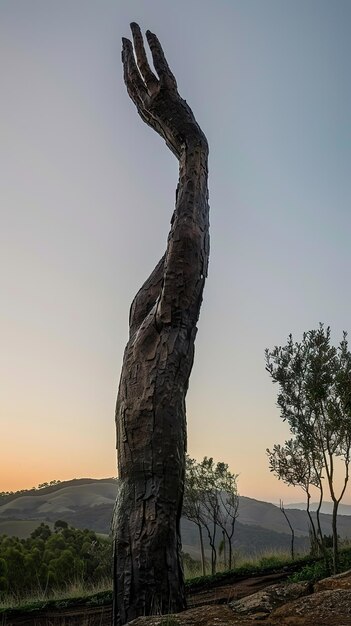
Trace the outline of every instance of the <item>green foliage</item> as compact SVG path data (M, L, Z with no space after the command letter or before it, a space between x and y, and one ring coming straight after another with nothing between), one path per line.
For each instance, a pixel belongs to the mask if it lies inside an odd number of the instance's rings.
M328 563L324 557L312 560L290 576L289 579L292 582L298 582L308 580L312 582L315 582L324 578L330 576L330 562L328 566ZM351 548L347 548L340 550L338 572L348 571L351 567ZM329 562L331 559L330 549L329 552Z
M306 492L308 509L310 498L310 485L316 486L320 491L320 506L323 500L324 484L328 487L330 496L333 502L333 568L337 572L338 558L337 515L338 507L345 493L349 478L349 467L351 456L351 353L348 348L347 333L343 331L343 337L337 348L331 345L331 330L320 324L318 329L305 332L301 342L294 342L291 333L285 346L276 346L270 351L266 348L266 368L274 383L278 383L279 389L277 400L282 419L288 423L293 438L285 442L284 446L276 444L272 450L267 450L271 470L280 479L290 485L299 485ZM314 530L314 541L318 542L322 553L326 553L322 536L318 508L317 513L317 531L310 515L310 521ZM341 469L336 481L336 462Z
M55 531L65 529L69 528L68 527L68 523L65 521L61 520L57 520L54 525L54 527Z
M58 521L55 525L54 533L44 522L34 530L28 539L21 539L4 535L0 536L0 598L7 593L14 595L23 595L32 593L39 588L42 592L49 592L53 589L64 589L74 581L79 580L88 585L110 577L111 573L111 544L108 540L100 538L93 532L89 530L80 530L68 527L67 523Z
M323 539L324 544L326 548L332 548L333 544L333 537L330 533L329 535L324 534ZM340 538L338 535L338 539L340 540Z
M350 569L351 569L351 548L347 548L340 551L339 566L339 571L346 571Z
M308 581L315 582L329 575L325 562L321 560L317 561L317 562L305 565L302 569L288 577L291 582L295 582Z
M259 564L259 566L263 568L272 567L280 567L282 563L282 558L278 555L273 555L273 554L269 556L264 556L260 559Z
M238 475L230 473L228 464L221 462L215 463L212 457L204 457L203 461L199 462L186 455L186 475L182 515L198 526L201 549L203 574L205 574L205 566L203 550L202 527L206 530L211 548L211 566L212 574L216 573L218 539L217 532L220 527L223 535L223 553L224 551L224 544L228 544L229 552L229 569L231 569L235 523L238 515L239 498L237 488Z

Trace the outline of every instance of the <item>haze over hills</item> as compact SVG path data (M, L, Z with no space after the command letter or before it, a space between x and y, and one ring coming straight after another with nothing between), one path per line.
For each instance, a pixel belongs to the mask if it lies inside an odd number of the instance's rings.
M78 479L39 489L0 497L0 533L28 536L36 524L43 522L53 522L61 518L77 528L87 528L103 533L109 534L113 507L118 491L118 480L110 478L101 480L89 479ZM272 548L288 549L290 544L290 536L286 521L278 507L273 504L241 496L239 503L239 515L236 525L234 547L241 552L246 554L263 551ZM305 549L309 540L307 511L289 508L289 517L295 532L297 549ZM187 520L182 519L182 532L183 550L190 553L194 557L198 556L198 531L195 525ZM339 533L341 537L351 536L351 517L339 515ZM331 534L331 516L324 513L321 517L323 533Z
M284 509L293 509L306 510L306 502L302 502L298 503L284 504ZM340 504L338 510L338 514L347 516L351 516L351 505ZM332 515L333 503L331 502L323 502L321 509L321 512L327 514ZM310 511L316 511L318 507L318 503L313 501L310 505Z

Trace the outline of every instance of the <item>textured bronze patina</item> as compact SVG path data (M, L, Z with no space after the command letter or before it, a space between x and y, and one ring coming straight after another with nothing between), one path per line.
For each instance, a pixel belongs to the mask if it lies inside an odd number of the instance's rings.
M176 201L165 253L134 299L130 311L130 334L124 355L116 408L119 491L113 518L114 548L114 624L120 626L141 615L175 612L185 609L185 594L181 559L180 522L184 482L186 439L186 422L185 399L194 357L194 344L209 258L208 143L189 106L179 95L176 82L156 36L148 31L146 35L157 76L149 66L140 29L134 22L131 26L134 46L128 39L123 39L122 59L127 90L141 118L161 136L179 161L179 181L176 193Z

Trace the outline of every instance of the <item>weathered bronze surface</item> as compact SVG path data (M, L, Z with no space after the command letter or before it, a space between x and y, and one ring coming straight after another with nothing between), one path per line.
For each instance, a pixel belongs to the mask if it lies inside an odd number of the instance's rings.
M122 56L125 83L129 94L143 120L162 136L179 161L179 181L176 194L176 203L165 253L134 299L130 311L130 334L124 355L116 408L118 467L120 487L113 518L114 550L114 625L119 626L141 615L175 612L185 609L185 595L180 552L181 548L179 527L184 483L186 440L185 398L194 357L194 344L209 256L208 143L189 106L179 95L176 82L156 36L148 31L146 35L157 76L148 64L141 33L137 24L132 23L133 44L124 38Z

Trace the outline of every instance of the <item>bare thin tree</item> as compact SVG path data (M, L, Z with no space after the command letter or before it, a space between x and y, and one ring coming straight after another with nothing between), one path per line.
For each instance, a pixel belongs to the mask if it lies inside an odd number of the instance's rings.
M142 119L161 136L179 161L179 181L176 194L176 201L165 253L134 299L130 311L130 334L124 355L116 408L118 466L120 487L113 517L114 549L114 626L121 625L141 615L181 611L185 606L183 572L180 553L180 521L184 484L186 437L185 399L194 356L194 344L209 258L208 151L208 143L189 106L179 95L175 78L169 67L157 37L147 30L146 36L151 52L155 71L149 66L139 26L133 22L131 26L134 46L130 40L123 39L122 59L127 90Z
M182 515L197 526L199 534L202 574L204 577L206 574L206 566L204 546L203 535L203 503L203 487L199 465L195 460L186 455L186 475L182 514Z
M282 500L280 500L280 504L279 506L280 510L284 516L290 529L291 535L291 557L293 561L294 559L294 549L295 535L293 527L285 510L284 505Z

